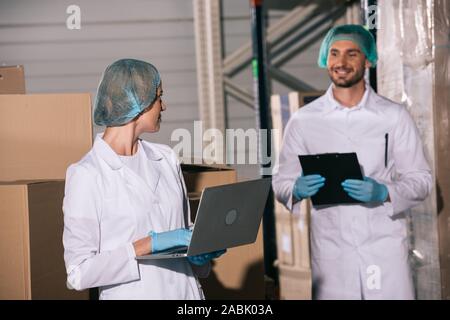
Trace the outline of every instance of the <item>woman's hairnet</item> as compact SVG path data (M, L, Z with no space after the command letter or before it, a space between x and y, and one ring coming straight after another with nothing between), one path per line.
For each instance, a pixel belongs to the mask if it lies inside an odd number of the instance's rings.
M329 51L331 46L335 41L344 40L348 40L353 42L357 44L363 52L370 63L371 63L372 67L375 67L378 59L376 45L375 40L371 33L362 26L360 25L341 25L330 29L325 37L322 42L320 50L318 59L318 63L319 67L323 68L327 68L327 62Z
M161 82L160 76L158 71L153 65L143 61L132 59L122 59L113 63L107 67L100 82L97 93L94 109L94 121L97 125L112 126L117 126L125 124L133 119L146 108L155 101L158 88Z

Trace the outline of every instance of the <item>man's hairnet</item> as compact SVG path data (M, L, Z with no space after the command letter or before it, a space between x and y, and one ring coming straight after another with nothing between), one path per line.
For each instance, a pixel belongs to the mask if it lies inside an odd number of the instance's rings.
M362 26L360 25L341 25L330 29L325 37L322 42L320 50L318 59L318 63L319 67L323 68L327 68L327 61L330 48L333 43L340 40L348 40L353 42L357 44L373 67L375 67L378 59L376 45L375 40L371 33Z
M104 72L98 88L94 109L94 121L97 125L112 126L117 126L125 124L133 119L146 108L155 101L158 87L160 86L161 82L159 73L153 65L143 61L132 59L121 59L108 66Z

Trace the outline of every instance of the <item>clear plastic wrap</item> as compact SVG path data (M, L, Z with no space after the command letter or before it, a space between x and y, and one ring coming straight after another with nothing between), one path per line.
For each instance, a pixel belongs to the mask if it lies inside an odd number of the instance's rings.
M432 11L431 9L433 0L399 0L398 19L401 51L400 52L403 64L407 65L413 68L423 68L433 61L433 48L432 44L433 40L433 20Z
M410 261L418 299L438 299L448 297L448 262L449 258L448 247L444 242L449 241L449 208L442 205L445 200L449 200L449 110L449 39L450 27L449 20L450 14L448 0L383 0L378 2L380 25L377 36L379 59L377 71L378 79L378 93L392 100L404 104L412 115L419 129L427 156L436 178L437 187L424 203L408 212L409 222Z

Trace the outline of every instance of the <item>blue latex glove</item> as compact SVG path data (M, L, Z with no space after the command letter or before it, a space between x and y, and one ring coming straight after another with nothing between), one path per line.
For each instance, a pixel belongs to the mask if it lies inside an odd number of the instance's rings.
M189 256L188 258L189 262L195 265L200 266L205 264L212 259L218 258L220 256L226 252L226 250L218 250L220 251L216 251L204 254L193 256Z
M178 247L188 246L190 242L192 234L191 230L181 228L165 232L157 233L150 230L149 235L152 239L151 243L152 245L152 252L157 252L162 251L173 248Z
M304 176L298 177L294 185L293 190L293 195L297 200L301 200L312 196L316 194L320 188L324 186L325 178L320 175L308 175Z
M383 184L381 184L374 180L368 177L364 177L364 180L348 179L341 184L350 197L363 202L379 202L383 203L387 199L388 195L388 191L387 187Z

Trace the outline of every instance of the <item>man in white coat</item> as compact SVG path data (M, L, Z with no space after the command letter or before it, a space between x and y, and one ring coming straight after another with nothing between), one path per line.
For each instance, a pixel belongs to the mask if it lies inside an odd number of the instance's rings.
M414 299L414 290L408 260L407 226L404 211L418 204L426 198L432 189L433 181L430 168L425 157L418 130L412 118L404 107L376 94L364 79L365 69L376 65L377 57L375 41L369 31L358 25L345 25L332 28L323 41L318 60L319 67L327 68L332 84L324 95L298 110L291 118L286 127L278 165L274 170L273 187L277 199L290 210L297 210L298 202L315 194L326 183L326 179L318 175L303 175L297 155L356 152L364 176L363 180L346 180L342 182L342 187L350 197L362 201L358 204L313 207L311 214L311 256L314 299Z

